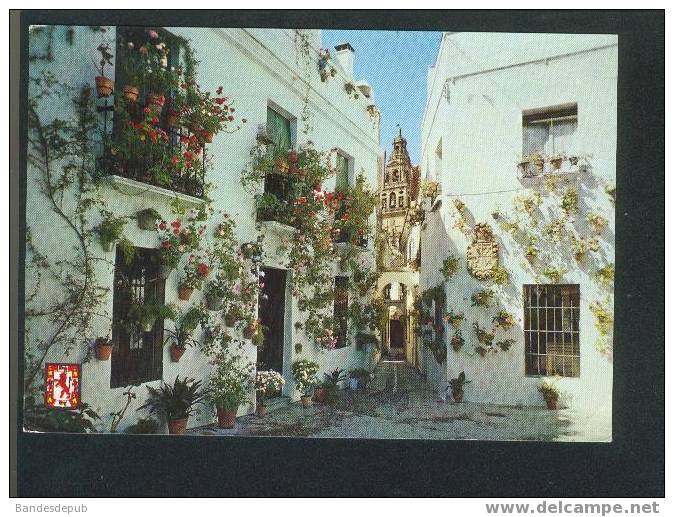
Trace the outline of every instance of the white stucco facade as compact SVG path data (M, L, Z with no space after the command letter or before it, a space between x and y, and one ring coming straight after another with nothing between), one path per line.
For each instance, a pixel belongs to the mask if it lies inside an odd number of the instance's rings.
M612 288L600 287L595 276L596 270L614 261L614 208L604 187L615 183L616 158L618 37L607 35L444 33L435 65L429 70L427 103L422 126L422 178L440 182L441 195L433 210L427 210L421 236L420 291L445 281L439 270L443 260L452 253L460 259L459 273L446 282L447 308L466 314L461 329L466 342L462 350L456 353L448 343L454 329L447 323L447 362L440 366L426 350L422 368L441 394L449 380L463 371L472 382L466 389L466 400L503 404L544 405L537 387L546 377L526 375L523 322L523 285L551 283L541 273L546 266L555 265L568 269L560 283L580 285L580 376L557 378L561 405L593 414L611 429L612 358L594 346L599 337L589 305L594 301L608 299L612 311ZM517 164L523 153L523 117L528 111L577 104L577 127L572 141L563 152L588 155L589 170L561 176L557 193L547 190L541 177L534 181L519 180ZM542 250L537 262L529 264L525 257L527 235L539 235L543 226L558 215L561 194L565 188L577 189L579 210L567 223L567 231L588 236L587 213L599 213L609 224L599 237L599 249L576 263L568 239ZM490 310L471 306L471 294L491 285L470 275L466 267L466 251L473 238L471 231L475 223L488 223L494 231L499 248L499 262L510 274L509 284L495 287L496 301ZM471 326L474 321L483 327L491 326L491 317L501 308L515 315L516 326L501 336L516 340L511 349L482 357L473 351L477 339ZM543 202L532 217L513 210L514 197L534 194L540 192ZM458 215L453 201L458 198L467 208L468 231L456 229ZM514 234L507 233L501 224L505 219L520 225ZM610 433L597 438L610 441Z
M257 238L254 197L241 186L240 173L250 160L250 150L255 144L258 125L265 125L268 105L281 110L293 120L293 145L312 141L318 150L337 148L350 157L350 180L362 171L372 189L376 189L380 155L378 123L373 123L366 108L374 101L361 95L359 99L350 98L343 89L344 82L353 80L347 67L338 66L337 76L322 84L316 69L316 61L321 43L320 30L304 31L310 41L311 81L306 83L305 65L297 56L295 31L288 29L221 29L180 27L166 30L189 39L199 61L197 80L204 91L213 91L221 84L237 111L237 120L247 119L238 132L218 134L206 148L213 161L208 173L214 209L226 211L237 221L236 236L240 244ZM293 328L299 312L289 293L286 298L286 328L284 342L283 372L287 383L283 394L299 399L290 371L292 362L300 358L315 360L320 364L319 379L327 371L337 368L372 367L372 354L357 350L352 339L345 348L322 352ZM57 27L53 34L53 61L31 63L31 76L46 68L76 89L86 84L93 86L96 72L92 65L101 36L87 27L76 27L72 43L65 43L65 27ZM62 221L48 209L40 185L39 174L29 166L27 189L27 224L42 251L50 250L60 258L67 258L72 243L63 241ZM110 389L110 361L98 361L93 358L83 364L82 400L91 405L103 418L99 428L104 432L109 426L110 414L125 405L124 388ZM113 185L104 183L99 189L107 208L117 216L129 216L144 208L153 208L170 221L172 197L152 187L138 189L123 181ZM180 362L172 362L165 345L162 380L172 383L177 374L207 381L211 369L207 357L196 347L188 348ZM292 231L277 225L264 225L265 266L285 268L275 251L280 241L292 238ZM114 251L107 253L94 241L93 249L97 279L104 288L112 289ZM173 271L166 281L166 303L174 303L181 308L200 302L204 292L196 291L189 303L178 300L179 271ZM158 245L156 233L140 230L132 220L125 228L125 234L135 246L152 248ZM91 343L83 340L66 358L61 350L53 350L44 358L46 362L82 362ZM52 116L67 118L73 114L70 99L61 98L42 108L40 116L47 120ZM142 385L136 389L138 396L127 412L122 428L144 415L135 411L145 400L148 391ZM46 319L26 329L28 346L49 334ZM92 336L110 335L110 320L103 316L94 322ZM202 409L200 414L190 419L189 427L213 422L211 411ZM112 314L113 297L111 289L104 299L101 312ZM249 341L243 351L250 361L255 362L257 350ZM308 95L309 132L304 134L303 108ZM251 390L249 404L240 406L240 415L254 410L254 394ZM42 278L38 296L49 297L49 281ZM27 292L32 288L36 278L28 267L26 274ZM364 255L374 265L373 240ZM115 27L107 27L106 38L114 44ZM31 38L31 45L38 50L46 43L37 38ZM205 236L213 235L215 221L210 221ZM323 188L334 190L333 177ZM301 353L297 353L294 346L298 341L303 345ZM100 221L91 219L93 227ZM340 271L335 263L335 276ZM158 380L148 385L159 386Z

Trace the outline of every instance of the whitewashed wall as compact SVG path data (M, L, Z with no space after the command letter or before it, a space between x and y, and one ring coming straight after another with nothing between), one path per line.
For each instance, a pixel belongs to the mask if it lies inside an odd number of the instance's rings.
M592 276L598 267L614 262L614 211L603 185L615 182L616 126L617 36L572 35L459 33L444 36L436 64L429 72L429 92L422 132L422 177L438 179L442 187L442 207L427 216L422 238L421 290L442 282L439 268L449 253L461 257L460 273L447 282L447 307L466 314L462 329L467 346L457 354L448 345L447 379L463 371L472 382L466 389L466 400L511 404L542 405L543 401L536 389L542 378L524 375L524 355L522 283L550 283L540 274L546 264L533 269L525 259L525 250L491 217L494 210L513 215L513 197L533 193L519 182L516 164L522 152L522 110L578 103L577 153L591 154L591 169L577 184L580 209L572 224L582 237L588 234L585 216L590 211L599 213L609 221L609 227L602 235L600 252L590 252L582 265L577 265L567 244L552 252L569 270L561 283L580 283L580 377L559 380L563 405L603 414L610 424L612 377L612 361L594 348L598 335L588 305L606 296ZM491 224L500 246L500 262L510 273L510 285L498 291L498 306L489 311L469 306L472 293L488 285L470 276L466 270L466 248L473 238L454 228L457 213L452 202L457 197L467 205L470 223L481 222ZM472 352L477 340L470 324L477 320L485 328L500 307L515 315L518 323L510 333L517 343L508 351L483 358ZM541 189L545 202L534 216L541 226L552 217L560 198ZM519 215L525 231L534 231L526 215ZM437 168L436 150L441 142L442 162ZM548 61L530 62L548 56ZM454 330L447 328L448 339Z
M204 90L212 91L222 84L226 96L233 98L238 120L247 119L241 130L232 134L220 133L207 148L214 164L207 179L213 184L213 208L225 210L236 219L238 242L254 241L256 237L253 196L244 191L239 180L241 171L248 163L258 124L265 124L268 103L278 106L297 119L297 144L312 141L318 150L327 150L337 146L353 158L352 177L362 170L372 188L376 188L379 147L379 129L369 118L365 107L371 102L362 96L356 100L349 98L343 88L345 79L341 74L326 83L320 83L315 61L320 43L320 31L310 31L312 65L309 98L311 128L308 134L301 133L303 99L307 93L302 60L296 58L294 31L270 29L230 29L176 28L169 31L190 39L200 64L197 79ZM93 63L101 36L85 27L76 27L72 45L65 43L65 28L59 27L54 34L54 61L45 65L39 61L31 64L31 75L46 67L62 80L78 88L85 84L93 86L96 73ZM371 364L372 359L352 345L332 352L319 352L313 344L304 342L303 337L293 335L297 309L292 303L292 317L288 319L284 357L285 394L299 398L291 381L290 364L298 358L314 359L321 364L321 374L337 367L346 369ZM45 206L36 170L28 168L27 224L39 240L40 249L49 250L63 258L70 252L69 242L62 242L62 223ZM109 413L119 409L124 405L123 389L110 389L110 361L102 362L93 359L83 365L82 400L92 405L103 417L102 430L109 428ZM108 208L116 215L131 215L143 208L154 207L166 218L171 217L170 198L151 191L139 196L121 194L122 187L104 187L100 190ZM176 375L194 377L206 381L210 371L207 358L196 348L189 348L178 364L171 362L166 346L163 361L163 380L172 382ZM112 288L114 251L105 254L96 242L93 247L97 258L107 259L96 263L98 281ZM141 231L131 220L125 230L126 236L137 246L153 247L158 244L154 232ZM196 291L189 302L180 302L177 297L178 272L173 272L166 283L166 303L175 303L182 307L200 301L202 293ZM266 266L280 267L275 249L280 240L289 237L270 233L265 240ZM73 113L69 99L57 99L40 115L48 119L51 114L65 118ZM147 390L142 386L136 390L139 397L127 413L121 428L134 423L140 414L134 410L144 401ZM83 341L80 348L67 358L56 350L47 361L81 361L89 344ZM96 323L93 335L109 335L111 322L102 317ZM213 421L209 411L202 410L201 414L190 419L190 427ZM47 332L37 324L28 330L34 341ZM252 362L256 360L256 348L247 343L243 351ZM249 405L240 407L240 415L254 410L254 395L251 391ZM112 290L103 303L102 309L112 312ZM114 46L115 28L109 26L106 36ZM293 344L303 341L302 354L296 355ZM372 242L365 257L374 265ZM44 43L36 38L30 43L39 51ZM49 297L49 286L44 284L41 296ZM31 283L31 273L27 272L27 290ZM334 188L334 178L323 187ZM205 235L213 235L210 226ZM158 386L158 381L147 384Z

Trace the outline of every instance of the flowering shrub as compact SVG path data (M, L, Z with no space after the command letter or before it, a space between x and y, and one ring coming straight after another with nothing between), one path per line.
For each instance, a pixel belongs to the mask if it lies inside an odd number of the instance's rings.
M253 386L253 376L254 366L251 362L246 362L243 357L236 355L228 356L221 352L213 359L212 363L215 367L209 382L209 390L207 394L207 399L218 409L231 411L236 410L245 399L248 391Z
M235 109L231 104L231 100L227 97L222 95L223 87L219 86L216 91L216 95L212 96L210 92L203 92L198 84L192 80L181 83L176 95L176 105L180 114L181 125L187 127L196 135L203 140L209 135L213 135L227 128L235 119L234 115Z
M281 374L272 370L265 371L257 371L255 385L258 404L263 405L267 397L273 395L281 390L285 384L285 381Z
M296 361L292 364L292 372L296 385L296 389L304 396L309 396L312 388L318 384L317 373L318 373L319 365L315 362L303 359Z

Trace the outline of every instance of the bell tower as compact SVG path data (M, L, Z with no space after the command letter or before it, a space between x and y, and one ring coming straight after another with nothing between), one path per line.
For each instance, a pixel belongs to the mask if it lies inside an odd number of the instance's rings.
M396 243L398 247L403 247L404 243L400 242L405 223L406 216L411 204L411 193L415 190L413 184L416 179L407 149L406 139L402 135L402 131L399 127L399 133L393 141L393 149L390 157L385 166L383 181L381 182L380 199L380 217L381 229L390 240Z

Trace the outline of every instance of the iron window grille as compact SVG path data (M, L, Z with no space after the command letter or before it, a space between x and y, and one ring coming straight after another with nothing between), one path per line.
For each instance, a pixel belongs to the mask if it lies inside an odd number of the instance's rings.
M525 366L527 375L558 375L568 377L579 377L580 371L579 320L580 312L579 301L580 303L579 285L523 285L524 307Z
M154 303L163 304L165 296L165 280L159 277L159 251L155 249L136 248L133 260L127 264L119 247L116 252L113 297L113 314L112 337L114 345L111 361L111 388L124 387L130 385L162 379L162 362L164 322L158 318L150 332L145 332L136 327L129 321L128 314L132 304Z

